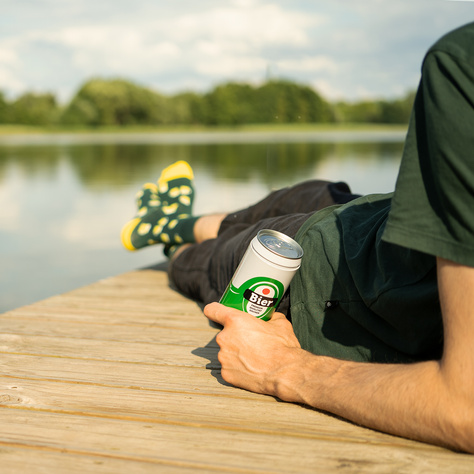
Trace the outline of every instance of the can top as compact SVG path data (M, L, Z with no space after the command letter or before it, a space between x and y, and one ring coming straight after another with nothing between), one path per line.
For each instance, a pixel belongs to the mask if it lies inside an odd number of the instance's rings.
M258 240L265 248L274 253L285 258L292 259L301 259L303 255L303 251L300 245L290 237L278 231L267 229L263 229L258 232L257 237Z

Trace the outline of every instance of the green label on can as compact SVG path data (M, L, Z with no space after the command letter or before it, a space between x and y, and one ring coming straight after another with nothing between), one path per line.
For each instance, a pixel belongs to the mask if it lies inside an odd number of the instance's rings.
M235 287L231 281L219 302L223 305L244 311L258 318L266 321L270 319L276 307L282 298L284 290L283 284L277 280L265 277L256 277L246 281L239 287Z

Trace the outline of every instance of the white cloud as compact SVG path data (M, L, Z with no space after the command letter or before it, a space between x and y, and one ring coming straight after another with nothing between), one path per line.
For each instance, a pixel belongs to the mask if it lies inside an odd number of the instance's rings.
M14 48L9 41L0 42L0 90L21 91L25 85L22 81L19 75L14 72L19 69L20 62L18 56L15 52Z
M17 58L13 51L5 46L4 46L0 48L0 64L11 64L16 62Z
M233 78L237 80L241 80L244 78L255 80L262 79L264 75L266 63L262 58L240 57L229 57L221 56L217 59L213 59L212 55L206 58L203 58L195 67L196 71L210 76L227 80L231 80Z
M314 73L322 71L333 73L337 73L339 70L338 64L333 60L326 56L316 56L312 57L304 57L300 59L286 59L277 63L278 69L284 72L288 71L299 72L307 72Z
M332 81L324 80L313 80L310 84L316 91L324 97L329 100L343 100L345 95L343 90L337 87Z
M259 47L268 44L277 45L281 44L304 45L308 43L307 28L314 26L322 20L316 15L308 16L298 12L287 11L275 4L252 4L243 7L239 6L219 7L197 14L183 16L168 26L168 34L185 40L192 40L197 37L205 37L212 41L228 43L240 42Z
M326 90L354 98L359 90L373 91L377 95L390 94L415 86L423 53L440 35L465 22L474 12L473 2L447 2L440 0L395 1L369 0L362 2L339 0L330 3L278 0L234 0L227 2L204 0L197 3L186 0L165 3L137 0L133 3L116 0L70 2L57 0L37 0L26 6L12 2L5 11L4 19L7 26L0 34L0 90L12 93L38 89L58 91L66 99L86 80L93 76L122 76L165 92L175 92L189 87L210 88L218 82L231 79L254 81L263 80L269 67L286 78L310 84L318 83Z

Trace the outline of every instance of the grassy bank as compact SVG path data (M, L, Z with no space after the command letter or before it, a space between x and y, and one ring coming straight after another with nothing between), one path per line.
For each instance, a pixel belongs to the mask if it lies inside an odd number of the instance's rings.
M120 127L116 126L104 127L66 127L62 126L50 127L27 126L21 125L0 125L0 135L29 134L88 133L171 133L234 132L307 132L350 131L354 132L358 131L362 131L366 132L371 131L404 131L408 127L405 125L381 124L365 123L349 124L348 123L340 124L329 123L331 124L256 124L231 127L218 126L214 127L196 126L162 126L158 127L154 126L132 126Z

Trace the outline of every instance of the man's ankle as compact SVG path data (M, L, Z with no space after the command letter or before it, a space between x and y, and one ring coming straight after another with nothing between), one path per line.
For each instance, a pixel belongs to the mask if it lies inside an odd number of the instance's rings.
M220 226L222 222L228 214L223 213L219 214L213 214L201 216L197 219L194 225L193 231L195 240L198 243L217 237Z

